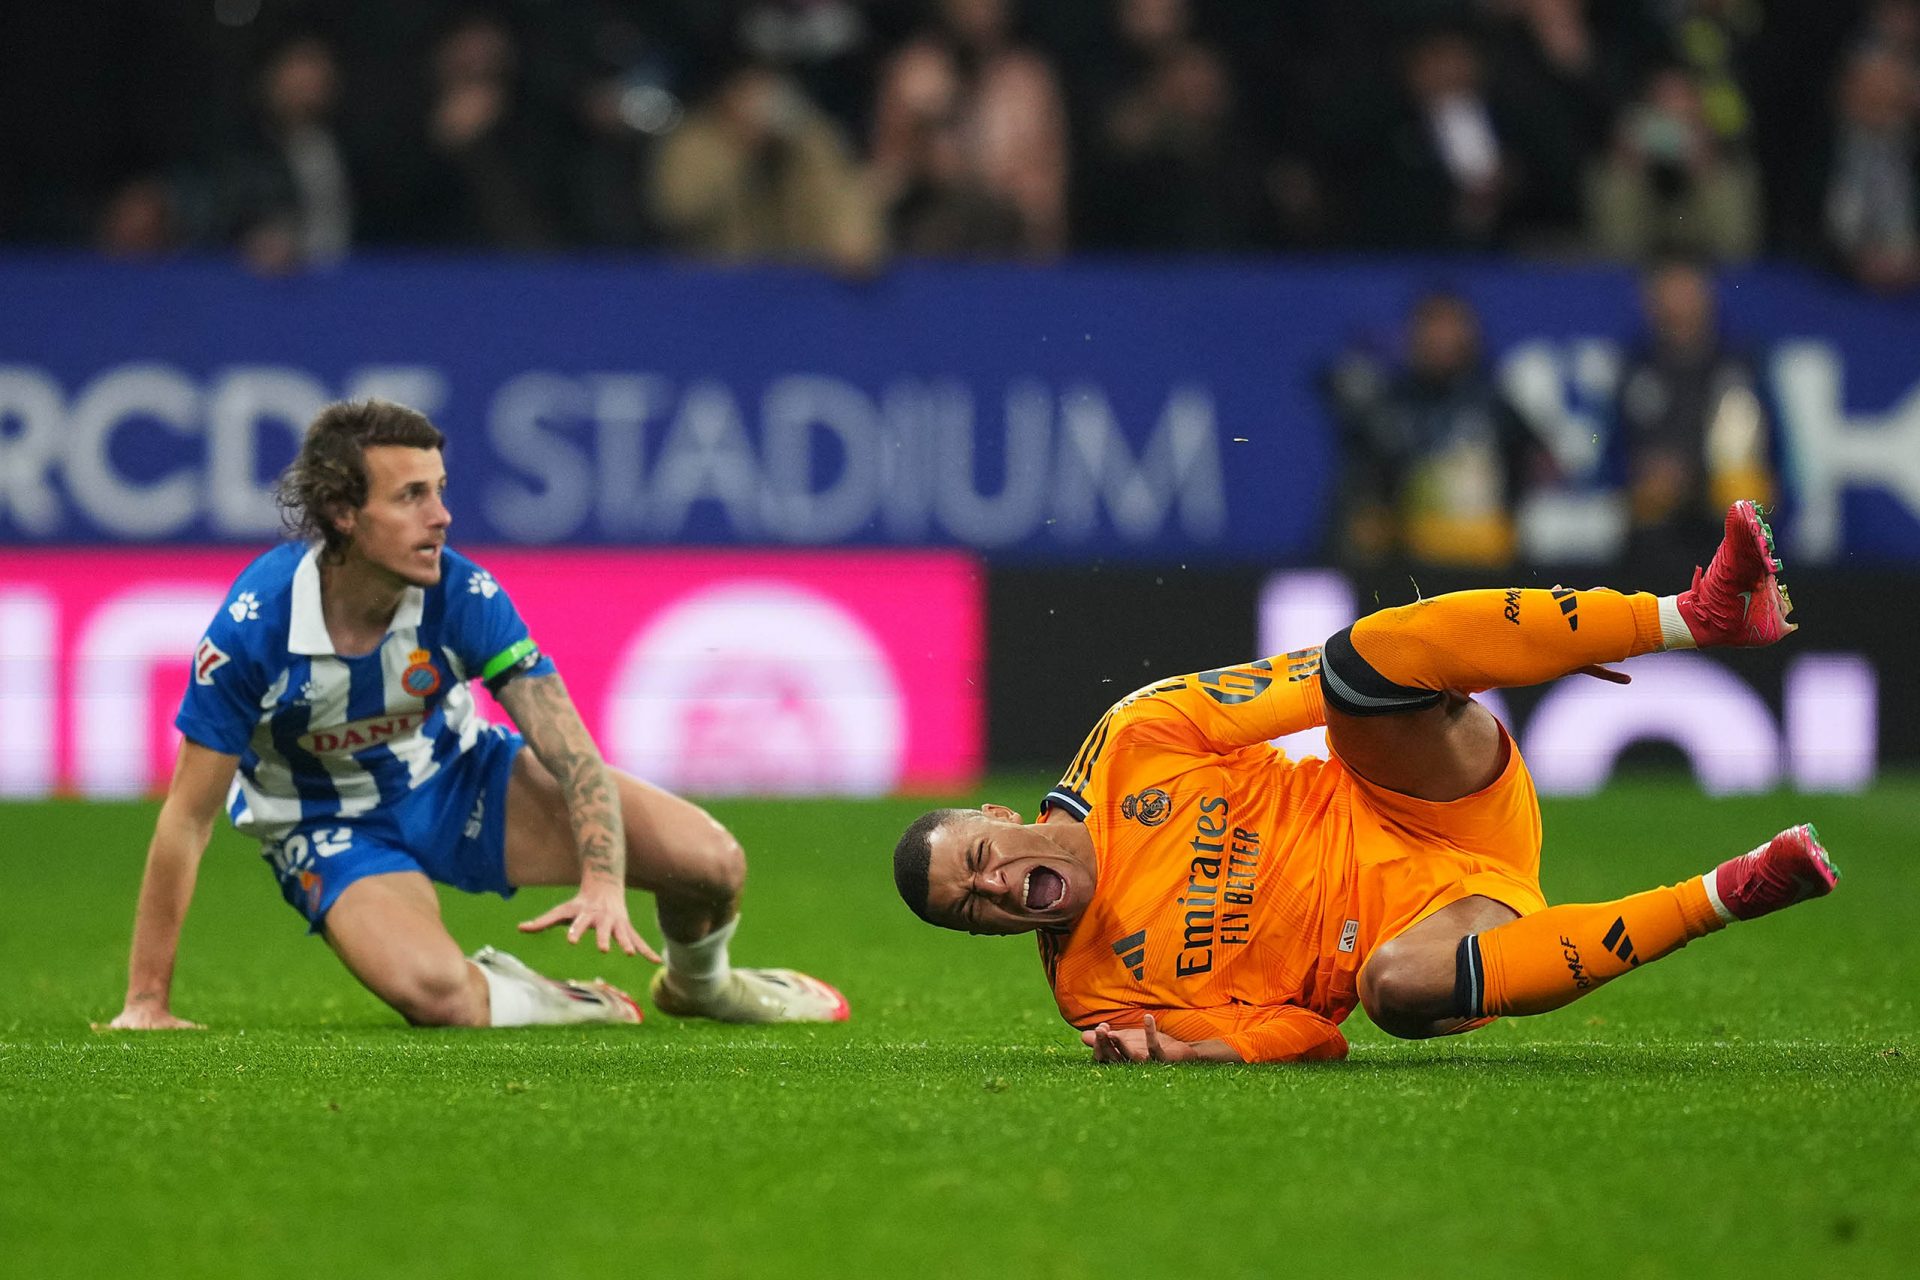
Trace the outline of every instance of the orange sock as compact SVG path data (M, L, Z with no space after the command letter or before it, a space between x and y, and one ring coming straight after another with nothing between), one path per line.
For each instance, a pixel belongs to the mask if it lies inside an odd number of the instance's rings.
M1326 666L1332 672L1330 703L1351 715L1413 708L1419 699L1395 707L1392 691L1459 689L1467 692L1544 683L1594 664L1614 662L1665 648L1674 630L1663 625L1661 601L1649 593L1626 595L1610 590L1530 589L1460 591L1371 614L1326 643ZM1684 630L1676 611L1669 623Z
M1725 925L1712 903L1700 876L1673 886L1651 890L1608 903L1558 905L1461 940L1456 963L1455 1012L1464 1017L1538 1014L1559 1008L1632 969L1658 959Z

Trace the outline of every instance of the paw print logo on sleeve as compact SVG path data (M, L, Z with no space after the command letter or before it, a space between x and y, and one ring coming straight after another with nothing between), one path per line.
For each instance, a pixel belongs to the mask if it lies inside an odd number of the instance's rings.
M227 607L227 611L236 623L256 619L259 615L257 595L252 591L240 593Z
M470 575L468 589L469 594L478 594L484 599L491 599L500 589L489 571L478 570Z

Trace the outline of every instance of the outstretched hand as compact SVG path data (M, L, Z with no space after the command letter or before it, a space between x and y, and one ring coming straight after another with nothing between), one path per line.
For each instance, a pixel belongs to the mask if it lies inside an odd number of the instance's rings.
M119 1014L105 1025L97 1022L90 1024L93 1031L126 1030L205 1030L204 1025L178 1017L165 1008L147 1004L127 1004Z
M520 925L520 932L531 933L543 931L564 921L570 921L566 937L569 943L577 943L590 930L594 931L599 951L605 953L615 943L628 956L640 955L657 964L662 958L636 930L630 921L624 890L614 887L583 886L575 897Z
M1159 1031L1153 1015L1147 1014L1142 1028L1114 1028L1103 1022L1090 1031L1082 1032L1082 1043L1094 1049L1094 1060L1101 1063L1154 1061L1161 1062L1176 1062L1196 1060L1201 1056L1192 1044Z

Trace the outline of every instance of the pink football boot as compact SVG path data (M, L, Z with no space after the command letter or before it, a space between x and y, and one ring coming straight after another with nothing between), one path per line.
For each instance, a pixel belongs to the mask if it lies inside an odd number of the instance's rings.
M1781 566L1774 553L1773 537L1759 506L1750 500L1739 500L1728 509L1723 540L1705 571L1697 568L1691 589L1677 597L1679 611L1698 647L1726 646L1751 647L1775 643L1797 628L1786 620L1792 606L1787 594L1775 577Z
M1777 834L1768 844L1726 862L1703 878L1709 895L1722 917L1748 921L1814 897L1824 896L1833 890L1840 874L1819 842L1813 825L1803 824Z

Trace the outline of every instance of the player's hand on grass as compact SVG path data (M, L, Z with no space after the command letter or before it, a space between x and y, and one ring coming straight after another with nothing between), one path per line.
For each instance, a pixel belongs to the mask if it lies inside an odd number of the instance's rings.
M178 1017L164 1006L141 1002L130 1002L107 1024L93 1023L92 1028L97 1031L114 1030L205 1030L204 1025Z
M1153 1016L1148 1014L1142 1028L1115 1028L1104 1022L1091 1031L1082 1032L1082 1042L1093 1049L1095 1061L1100 1063L1153 1061L1176 1062L1197 1060L1200 1056L1193 1045L1160 1031Z
M577 896L518 926L521 931L530 933L543 931L564 921L570 921L567 936L568 943L577 943L590 930L594 931L599 951L606 952L616 943L627 956L640 955L657 964L662 958L637 931L630 921L624 888L584 883Z

